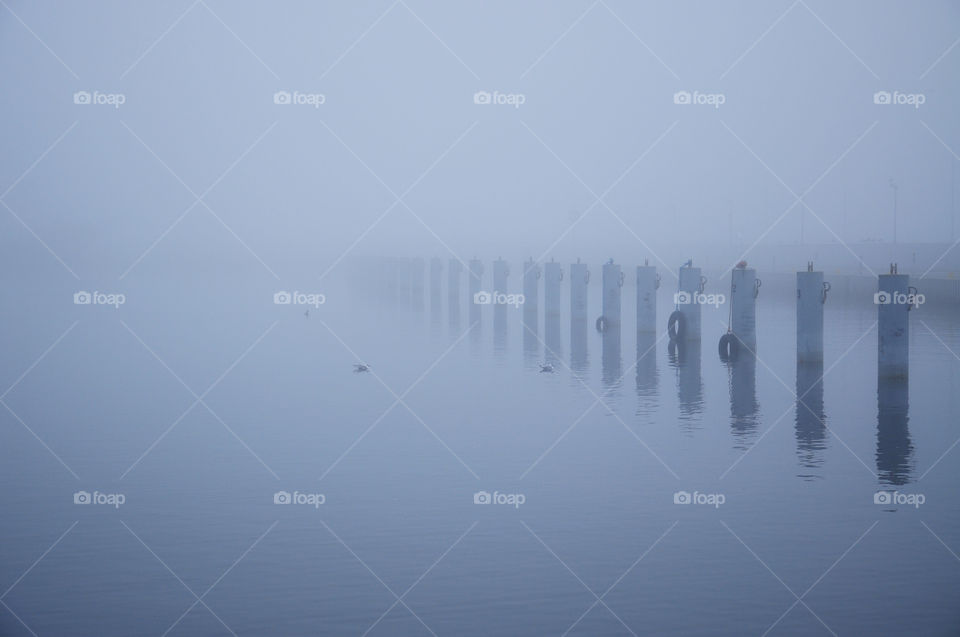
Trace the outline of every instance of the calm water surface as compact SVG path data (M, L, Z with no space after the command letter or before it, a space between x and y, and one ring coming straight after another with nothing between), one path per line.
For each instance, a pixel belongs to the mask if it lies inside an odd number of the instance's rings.
M452 315L443 296L439 310L387 304L328 289L328 305L312 310L269 303L272 287L222 286L128 289L128 303L118 310L71 305L69 285L55 303L28 288L11 290L6 333L1 441L0 635L12 635L318 635L733 635L960 635L960 449L952 448L960 434L960 328L957 314L921 309L912 314L910 383L878 384L874 306L827 302L826 359L822 368L795 365L793 302L760 296L757 360L719 361L715 343L726 327L726 308L704 310L702 347L671 351L665 338L633 334L632 295L624 294L625 322L619 344L592 329L571 329L568 313L545 324L541 308L535 336L522 327L523 310L483 308L477 325L466 304ZM73 504L76 491L124 495L122 506ZM277 491L323 496L323 504L274 504ZM922 505L874 503L878 489L923 498ZM479 491L512 497L510 503L474 504ZM723 503L675 505L680 491ZM671 291L660 290L661 325L665 325ZM352 373L358 359L372 364L372 373ZM556 373L540 373L540 362L552 362Z

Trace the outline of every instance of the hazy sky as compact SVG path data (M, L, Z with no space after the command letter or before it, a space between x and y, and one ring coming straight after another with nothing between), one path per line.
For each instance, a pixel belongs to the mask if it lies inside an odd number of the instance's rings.
M426 2L422 0L260 3L213 0L156 3L4 1L0 9L1 200L20 218L1 210L3 250L10 262L59 267L50 251L79 275L117 276L184 260L241 260L278 270L298 261L323 270L360 238L353 253L403 252L448 255L441 241L461 256L541 255L559 239L554 252L568 254L641 236L652 246L729 238L731 214L740 241L797 242L802 204L769 228L812 185L804 200L829 229L807 213L806 241L891 239L892 177L899 187L900 241L949 241L952 173L959 147L960 5L949 2L623 2ZM475 104L477 91L498 92L517 104ZM123 104L76 104L79 90L99 99ZM876 104L878 90L914 104ZM286 91L308 104L274 103L277 91ZM674 103L679 90L708 104ZM591 212L563 237L581 213Z

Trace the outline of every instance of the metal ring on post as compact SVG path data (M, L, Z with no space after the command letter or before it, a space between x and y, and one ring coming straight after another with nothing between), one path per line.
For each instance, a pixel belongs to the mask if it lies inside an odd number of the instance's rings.
M656 273L655 282L655 289L659 289L659 288L661 284L661 275L658 273Z
M619 281L618 283L619 287L623 287L623 285L625 277L625 273L621 270L619 277Z
M701 294L704 292L705 286L707 282L707 278L705 276L701 276L700 279L699 291Z
M823 282L823 286L822 297L821 303L825 303L827 297L827 293L831 290L831 286L829 282Z
M757 298L762 283L761 279L757 278L755 281L753 294L754 298Z

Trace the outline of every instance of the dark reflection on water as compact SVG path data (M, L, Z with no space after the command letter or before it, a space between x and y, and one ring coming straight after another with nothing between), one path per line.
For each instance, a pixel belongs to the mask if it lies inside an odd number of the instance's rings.
M561 316L558 314L550 314L545 317L545 340L546 346L545 357L546 361L556 366L562 359L563 350L562 341Z
M494 306L493 331L494 329L494 352L497 358L502 358L506 355L508 346L507 308L507 306L500 304Z
M532 306L525 305L523 309L521 329L524 359L525 366L529 368L533 366L538 360L540 342L538 332L538 319L536 306Z
M745 451L754 443L759 423L759 405L756 395L756 358L754 354L748 351L742 351L728 363L730 382L730 399L731 427L734 439L734 448Z
M601 382L608 395L616 395L621 384L622 376L621 337L619 325L610 328L602 334L602 373Z
M587 374L589 366L589 355L587 343L588 328L586 319L571 318L571 328L570 337L571 345L570 364L571 368L576 375L582 377Z
M904 378L885 378L881 376L878 379L878 417L876 463L879 480L882 484L893 485L904 485L911 481L913 469L913 449L908 426L908 380Z
M827 436L823 397L823 362L797 362L796 385L795 430L798 460L801 467L808 470L819 470L823 464L823 452L826 447L826 436ZM819 471L807 471L799 473L798 477L809 480L823 477Z
M676 374L680 412L679 420L681 428L689 433L702 427L699 417L703 410L703 386L701 372L701 349L699 340L670 341L668 348L668 359L670 367L674 369Z
M636 390L638 401L636 413L640 415L646 415L655 411L658 406L658 374L656 361L657 349L657 341L656 334L651 332L637 333L636 358Z

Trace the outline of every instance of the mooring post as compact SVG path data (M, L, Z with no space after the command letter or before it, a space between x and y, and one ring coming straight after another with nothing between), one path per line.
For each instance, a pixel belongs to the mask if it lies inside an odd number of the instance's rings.
M908 373L909 335L909 312L915 300L915 295L909 285L909 275L897 273L897 264L891 264L889 274L878 276L878 290L873 298L878 310L878 374L882 377L906 377Z
M471 324L475 323L480 320L481 313L480 312L481 305L484 299L481 294L482 288L482 279L484 271L484 267L482 263L479 259L475 258L469 261L468 265L469 269L468 278L468 297L469 319Z
M828 292L830 288L829 283L825 283L823 271L813 271L813 263L809 261L807 271L796 272L796 285L797 289L796 304L796 330L797 362L817 363L823 361L823 344L824 306Z
M554 317L560 317L561 311L561 283L563 279L563 273L561 264L552 260L544 265L544 282L545 318Z
M611 259L602 267L602 312L598 322L598 326L603 332L612 329L619 331L621 320L621 293L623 282L623 274L620 266Z
M525 314L531 311L534 315L538 312L539 300L539 280L541 276L541 270L539 265L531 259L523 263L523 289Z
M679 279L678 292L675 299L675 303L683 321L682 333L678 335L678 340L701 341L701 304L697 302L704 288L705 280L701 273L701 268L690 265L684 265L679 270Z
M590 275L587 265L581 262L578 257L576 264L570 264L570 289L571 321L581 321L586 325L588 318L588 287Z
M731 323L730 327L741 347L756 353L756 299L759 292L760 282L757 278L755 269L747 267L743 262L731 271Z
M432 257L430 263L430 287L431 307L436 306L439 310L440 304L442 281L442 260L437 257Z
M660 282L655 266L651 266L645 261L645 265L636 267L636 295L637 333L648 333L656 331L656 297Z

